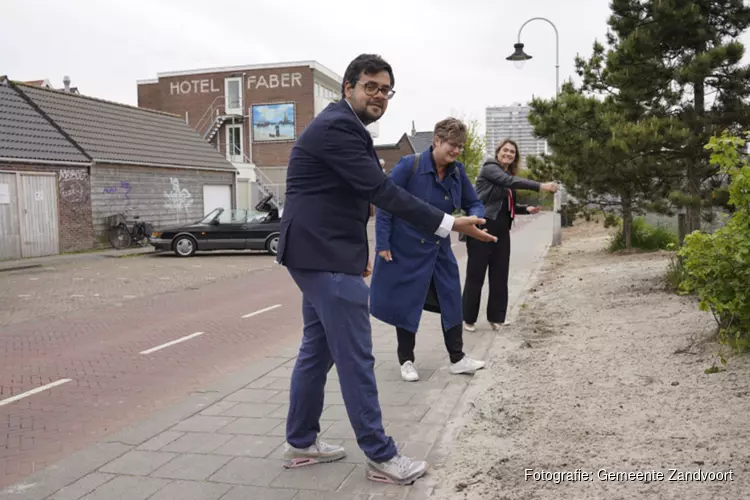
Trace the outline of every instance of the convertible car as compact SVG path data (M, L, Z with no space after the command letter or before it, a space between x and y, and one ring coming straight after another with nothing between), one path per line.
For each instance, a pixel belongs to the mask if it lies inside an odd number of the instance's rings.
M264 250L272 255L276 255L278 245L280 226L280 212L269 203L270 195L261 201L253 210L240 209L228 211L222 208L216 208L197 223L154 230L148 242L160 251L173 251L179 257L190 257L197 251L232 250Z

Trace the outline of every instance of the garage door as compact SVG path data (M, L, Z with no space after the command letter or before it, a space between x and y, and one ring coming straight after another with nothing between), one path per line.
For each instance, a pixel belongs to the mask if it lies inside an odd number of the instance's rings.
M203 185L204 215L206 215L217 208L223 208L227 211L231 211L231 186L227 185Z

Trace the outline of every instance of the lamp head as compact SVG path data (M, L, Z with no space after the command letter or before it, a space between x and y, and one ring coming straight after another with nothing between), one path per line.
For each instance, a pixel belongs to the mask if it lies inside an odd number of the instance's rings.
M523 50L524 44L519 42L514 44L514 53L507 57L506 56L506 60L513 61L515 67L521 69L526 61L533 57L527 54Z

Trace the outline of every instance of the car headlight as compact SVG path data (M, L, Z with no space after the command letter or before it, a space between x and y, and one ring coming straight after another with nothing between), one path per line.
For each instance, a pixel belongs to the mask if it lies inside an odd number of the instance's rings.
M161 237L163 233L161 232L156 232L156 231L152 233L152 237L155 238L159 238Z

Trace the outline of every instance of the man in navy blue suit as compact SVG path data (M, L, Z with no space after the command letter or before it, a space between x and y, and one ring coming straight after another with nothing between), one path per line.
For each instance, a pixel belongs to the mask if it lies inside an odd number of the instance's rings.
M381 169L370 134L365 127L381 117L394 93L394 77L390 65L379 56L363 54L352 61L345 72L341 100L328 106L309 124L292 149L288 166L286 200L283 211L277 261L286 267L302 292L303 338L291 380L290 406L287 421L285 459L288 468L338 460L346 455L343 447L330 445L318 439L327 373L336 364L345 406L358 443L366 457L367 477L372 480L398 484L411 484L425 473L428 464L401 455L392 439L384 432L374 371L371 329L368 304L369 290L363 278L371 273L367 229L370 203L423 230L446 238L452 229L483 241L495 241L494 237L476 227L485 221L476 217L453 217L415 198L394 184Z

